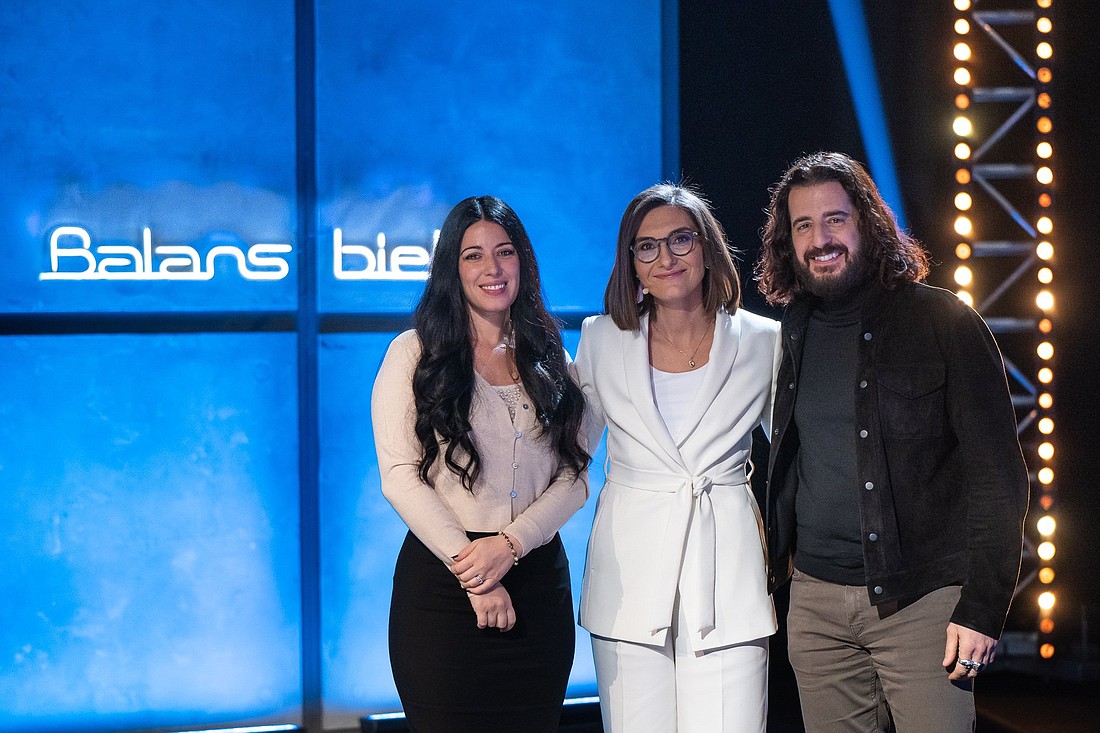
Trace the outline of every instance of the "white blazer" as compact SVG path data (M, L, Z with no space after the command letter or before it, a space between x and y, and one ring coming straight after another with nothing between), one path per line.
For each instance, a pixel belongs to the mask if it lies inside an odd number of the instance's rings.
M607 315L585 319L576 362L577 374L598 425L607 425L607 481L599 497L588 548L580 605L580 624L595 636L662 646L673 620L677 592L690 628L677 630L679 635L689 634L692 650L701 651L772 635L778 627L768 590L763 522L749 484L751 433L758 423L768 430L780 350L779 323L740 309L733 315L718 311L708 367L682 425L679 445L670 434L655 402L649 359L647 317L637 332L621 331Z

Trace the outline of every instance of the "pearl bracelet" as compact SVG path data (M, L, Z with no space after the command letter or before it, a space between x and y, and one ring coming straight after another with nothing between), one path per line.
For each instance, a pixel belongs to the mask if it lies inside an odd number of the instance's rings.
M519 560L518 554L513 543L509 537L505 532L501 531L497 534L504 538L511 553L513 558L513 566L518 566Z

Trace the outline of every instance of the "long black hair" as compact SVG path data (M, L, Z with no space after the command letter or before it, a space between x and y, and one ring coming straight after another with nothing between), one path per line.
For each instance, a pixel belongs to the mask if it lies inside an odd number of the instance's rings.
M414 315L414 324L423 350L413 376L413 391L416 410L415 433L423 449L418 468L421 479L427 481L430 468L440 456L440 444L446 445L442 458L446 466L460 477L465 488L472 492L480 471L480 458L470 434L469 414L475 386L474 361L470 316L459 275L459 256L466 229L480 221L494 222L504 228L520 259L519 291L510 311L514 336L514 355L518 374L534 408L537 423L566 468L578 475L587 468L590 457L580 442L585 403L583 393L568 373L558 322L548 312L543 301L538 267L528 235L512 207L494 196L469 197L452 208L441 229L425 289Z

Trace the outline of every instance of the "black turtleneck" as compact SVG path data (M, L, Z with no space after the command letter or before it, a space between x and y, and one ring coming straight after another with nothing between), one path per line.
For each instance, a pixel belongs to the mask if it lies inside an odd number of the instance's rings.
M867 289L861 289L855 293L839 299L819 301L809 320L803 349L794 414L800 442L798 457L798 489L796 497L797 544L794 565L801 571L825 581L849 585L864 585L865 579L856 475L855 412L855 383L860 332L860 309Z

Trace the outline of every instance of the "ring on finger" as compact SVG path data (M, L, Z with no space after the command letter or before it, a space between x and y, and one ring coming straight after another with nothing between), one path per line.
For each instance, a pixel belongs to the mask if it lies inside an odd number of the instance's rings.
M984 670L985 664L975 661L967 659L960 659L958 663L970 672L976 674Z
M474 580L476 581L476 585L480 586L481 585L485 582L484 578L479 574L474 575Z

